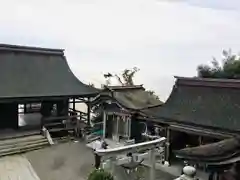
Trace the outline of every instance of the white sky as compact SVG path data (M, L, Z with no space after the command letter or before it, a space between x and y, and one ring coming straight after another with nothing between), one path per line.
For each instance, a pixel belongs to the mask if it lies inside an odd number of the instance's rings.
M174 80L173 75L184 76L192 76L196 75L196 65L203 63L207 63L212 60L212 56L220 57L222 49L232 48L237 53L240 49L240 1L236 0L130 0L13 0L0 1L0 41L4 43L39 46L54 48L61 48L66 49L66 54L70 67L78 78L85 83L91 82L100 85L104 80L102 74L108 72L120 72L124 69L136 66L141 69L136 78L136 83L143 84L148 89L155 90L162 100L166 100L171 90Z

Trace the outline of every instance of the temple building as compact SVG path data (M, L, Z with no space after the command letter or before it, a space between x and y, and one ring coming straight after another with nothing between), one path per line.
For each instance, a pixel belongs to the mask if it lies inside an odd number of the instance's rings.
M93 121L95 121L95 126L99 126L96 128L99 130L103 129L102 135L106 138L111 139L118 142L133 139L137 142L141 141L142 137L142 133L146 127L146 125L143 121L139 121L138 116L141 109L149 107L156 106L162 104L162 103L158 98L146 91L142 85L136 85L132 86L105 86L99 95L92 101L91 106L94 110L97 115Z
M16 133L17 131L26 130L35 130L39 132L44 125L50 132L66 130L66 122L80 117L79 112L75 111L74 104L77 103L85 103L89 104L89 98L97 95L99 90L84 84L76 78L68 66L66 58L62 49L50 49L33 47L29 47L13 45L0 44L0 81L1 85L0 92L0 132L8 130ZM89 114L85 116L90 122L90 116ZM73 108L69 109L69 104L72 103Z
M237 159L226 155L232 152L239 152L239 147L238 140L235 138L239 136L240 130L240 113L240 80L224 79L210 79L194 78L176 77L176 81L172 91L167 101L162 105L141 110L148 120L160 125L164 131L167 138L165 159L173 163L176 159L176 154L183 159L188 159L188 157L194 161L193 157L198 158L205 162L209 161L213 158L217 158L216 163L221 163L221 161L226 161L226 156L231 159L232 164L237 161ZM182 150L186 148L188 150Z

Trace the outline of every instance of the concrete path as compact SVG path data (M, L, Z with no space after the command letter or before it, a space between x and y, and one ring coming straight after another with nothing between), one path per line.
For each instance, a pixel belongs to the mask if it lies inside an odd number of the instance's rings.
M28 160L23 156L19 155L14 155L16 156L7 156L0 159L0 180L40 180Z

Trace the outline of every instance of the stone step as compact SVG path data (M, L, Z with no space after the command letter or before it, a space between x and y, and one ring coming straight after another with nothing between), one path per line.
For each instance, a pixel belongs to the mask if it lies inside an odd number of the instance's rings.
M1 153L0 156L5 156L17 154L24 153L30 151L37 150L47 146L48 145L50 144L46 143L45 144L41 144L30 147L20 148L12 150L11 150L4 152Z
M34 148L37 147L44 147L49 144L46 140L45 142L32 143L27 145L23 145L19 144L15 147L11 148L1 149L0 152L0 156L3 154L14 152L25 151L28 149Z
M75 129L73 128L67 128L63 127L65 128L58 128L48 129L48 130L50 133L53 132L68 131L72 131Z
M48 127L57 127L55 126L60 127L58 126L62 127L63 126L64 128L64 124L61 122L56 122L52 123L47 123L43 126L50 128Z
M22 147L27 146L33 144L43 143L47 142L48 144L48 140L44 138L40 139L39 139L28 141L18 142L14 143L10 143L0 146L0 151L4 149L10 149L18 147Z
M22 131L24 132L13 133L15 132L11 133L1 133L0 136L0 141L12 139L21 138L30 136L41 135L40 131L26 131L28 132Z
M10 155L18 153L26 152L31 150L38 149L45 147L48 145L50 145L48 141L44 136L40 135L33 135L31 136L27 136L19 137L15 139L9 138L11 139L0 140L0 156Z
M6 146L8 145L21 143L35 141L45 139L45 137L41 135L33 135L31 136L26 136L20 137L13 139L12 138L8 139L0 140L0 150L2 146Z

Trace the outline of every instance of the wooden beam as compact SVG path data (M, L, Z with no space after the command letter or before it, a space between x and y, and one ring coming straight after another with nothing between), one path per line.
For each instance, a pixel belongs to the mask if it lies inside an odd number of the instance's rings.
M79 100L80 100L80 101L85 103L89 101L87 100L91 98L89 98L85 99L87 98L75 98Z
M73 111L75 110L73 108L69 108L69 110L72 110L68 112L75 112L82 113L82 114L87 116L87 113L77 110Z
M45 117L42 118L44 122L45 121L58 120L64 120L76 118L80 117L80 115L77 115L73 116L65 116L51 117L47 117L43 118Z
M75 98L75 101L72 100L68 102L71 104L75 102L76 103L85 103L85 101L77 100Z
M205 136L209 136L221 139L224 138L229 138L233 137L233 135L224 133L223 132L213 131L206 130L202 129L193 128L184 126L176 125L170 125L170 129L181 132L185 132L185 133L198 135Z

